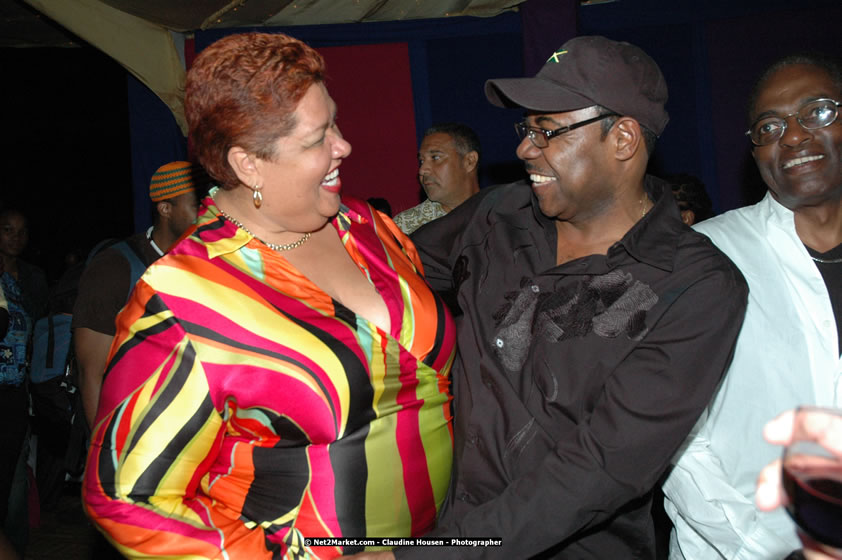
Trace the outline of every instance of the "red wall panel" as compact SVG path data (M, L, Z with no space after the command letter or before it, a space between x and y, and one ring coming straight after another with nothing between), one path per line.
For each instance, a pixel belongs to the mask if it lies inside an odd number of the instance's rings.
M352 152L339 169L344 192L363 199L374 196L387 198L395 214L418 203L419 185L416 178L417 166L417 152L412 87L407 43L383 44L317 48L325 58L327 69L326 85L338 108L338 124L344 136L352 144Z

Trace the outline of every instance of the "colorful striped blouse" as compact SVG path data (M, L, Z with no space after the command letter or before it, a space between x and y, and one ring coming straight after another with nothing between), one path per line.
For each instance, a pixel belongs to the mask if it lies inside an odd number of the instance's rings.
M385 332L324 294L281 255L221 217L211 198L206 198L194 231L148 269L119 317L91 442L83 491L87 513L127 557L256 558L330 558L363 550L358 547L307 547L307 537L349 537L419 536L432 528L448 488L452 458L449 370L455 353L455 327L441 300L426 285L414 246L393 223L360 201L347 198L331 223L354 261L383 297L391 316L391 332Z

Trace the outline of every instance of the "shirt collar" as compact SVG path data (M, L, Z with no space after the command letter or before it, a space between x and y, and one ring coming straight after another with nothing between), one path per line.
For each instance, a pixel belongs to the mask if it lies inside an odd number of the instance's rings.
M617 256L617 252L623 250L637 260L667 271L672 270L682 230L688 229L683 222L669 185L666 181L647 174L644 183L645 192L654 202L652 209L629 230L620 241L610 248L608 252L609 262Z
M794 212L781 204L776 200L770 191L768 191L758 206L763 215L762 216L763 220L759 220L762 223L776 224L786 230L794 230Z
M671 271L681 232L686 227L683 223L669 184L665 181L654 176L646 175L644 181L644 189L650 199L654 201L654 206L616 243L608 250L607 261L612 268L626 254L639 261L667 271ZM556 238L554 221L541 212L536 196L531 195L532 210L535 217L544 228L552 228L552 239Z

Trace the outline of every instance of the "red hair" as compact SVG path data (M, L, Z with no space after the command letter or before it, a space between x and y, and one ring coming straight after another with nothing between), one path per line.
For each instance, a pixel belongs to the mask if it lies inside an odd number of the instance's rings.
M185 97L185 112L192 144L199 161L209 174L226 189L236 188L240 182L227 160L228 151L234 146L238 146L262 159L273 159L276 139L292 132L296 124L294 112L298 103L312 84L322 82L324 78L324 61L320 54L303 42L283 34L248 33L228 36L210 45L199 54L187 75Z

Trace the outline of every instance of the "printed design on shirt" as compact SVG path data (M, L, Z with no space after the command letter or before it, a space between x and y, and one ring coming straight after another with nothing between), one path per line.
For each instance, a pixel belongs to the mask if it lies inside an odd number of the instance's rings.
M614 338L624 335L633 340L640 340L647 334L646 313L658 302L658 296L650 287L620 269L598 276L583 276L579 282L552 292L543 291L531 278L522 278L520 289L505 294L505 302L493 315L498 328L491 343L498 358L508 371L518 371L524 364L534 337L540 337L549 342L557 342L586 336L592 332L602 338Z
M5 338L0 341L0 385L20 385L24 380L26 371L27 353L27 348L32 326L31 318L24 308L23 297L20 285L8 273L2 276L2 286L7 300L8 312L8 328Z
M446 495L451 475L453 439L449 372L455 356L455 324L418 272L418 262L408 254L391 225L362 202L350 198L327 227L334 227L352 259L378 289L393 320L391 332L384 332L330 298L270 249L259 244L229 221L220 222L212 199L206 198L195 231L155 264L128 303L117 330L116 345L102 393L101 419L93 431L84 492L87 511L130 556L253 559L331 558L363 550L361 545L305 547L304 537L419 536L431 530Z
M405 234L409 235L413 233L422 226L447 214L439 203L428 199L420 204L396 215L393 221Z

